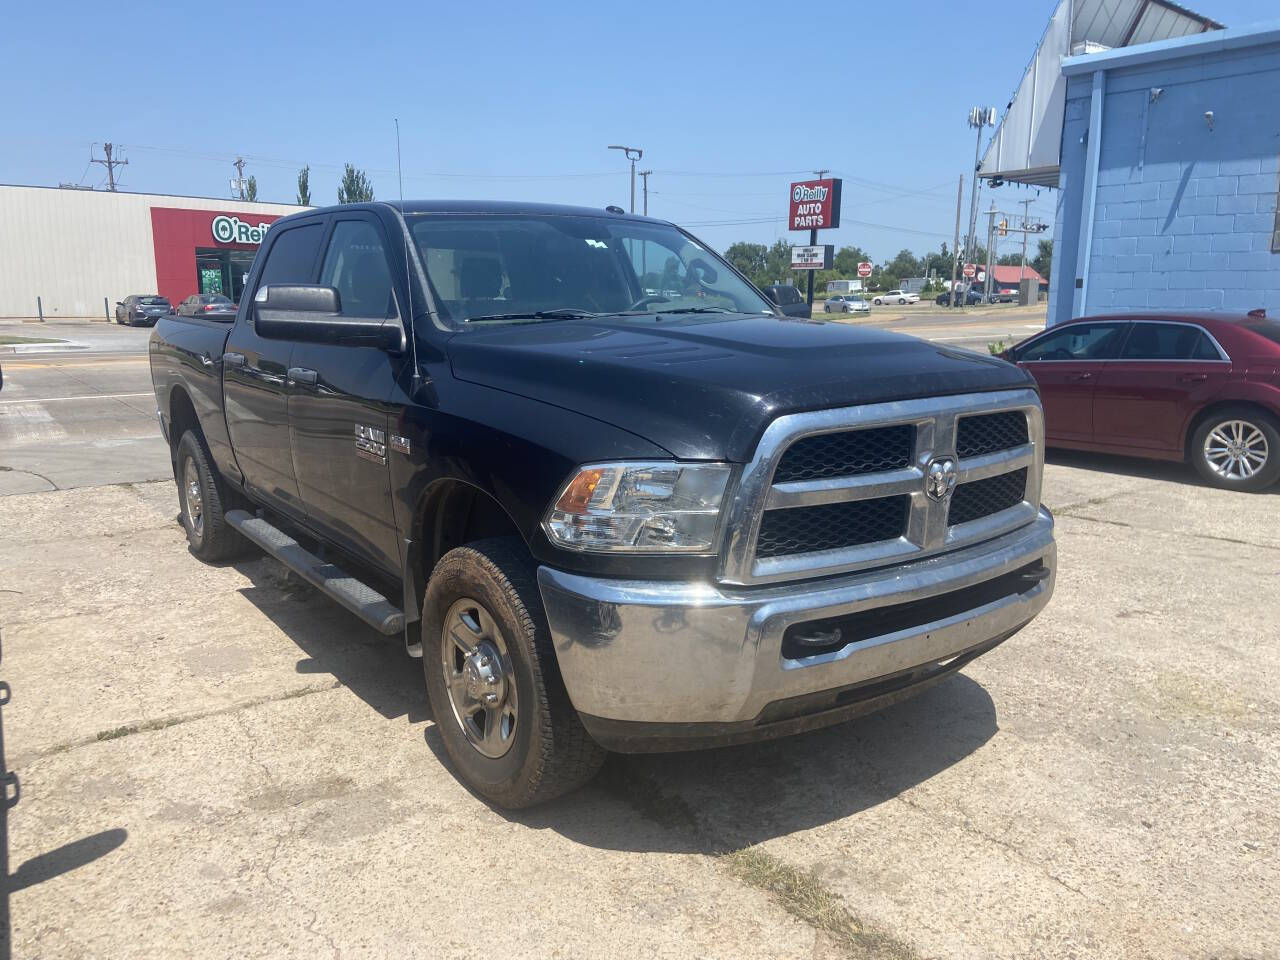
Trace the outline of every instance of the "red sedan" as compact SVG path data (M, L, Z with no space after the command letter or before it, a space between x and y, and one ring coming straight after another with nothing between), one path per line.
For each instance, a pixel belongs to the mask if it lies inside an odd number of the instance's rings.
M1280 323L1257 311L1241 318L1222 314L1115 315L1080 318L1056 325L1001 354L1032 374L1039 384L1043 400L1047 445L1171 460L1189 460L1206 480L1222 488L1258 491L1280 479Z

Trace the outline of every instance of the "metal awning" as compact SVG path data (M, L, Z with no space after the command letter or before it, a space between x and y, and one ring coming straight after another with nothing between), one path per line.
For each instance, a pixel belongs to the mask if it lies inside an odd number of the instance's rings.
M1061 139L1066 83L1061 71L1062 58L1222 29L1224 25L1167 0L1061 0L1055 11L983 157L978 174L981 178L1056 187L1058 182Z

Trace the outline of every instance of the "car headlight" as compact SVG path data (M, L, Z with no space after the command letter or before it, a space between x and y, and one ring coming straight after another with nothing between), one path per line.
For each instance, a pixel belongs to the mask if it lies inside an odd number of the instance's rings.
M715 550L721 504L732 469L727 464L688 464L667 461L590 464L582 467L569 479L549 509L542 526L553 544L568 549L587 552L671 553L707 553Z

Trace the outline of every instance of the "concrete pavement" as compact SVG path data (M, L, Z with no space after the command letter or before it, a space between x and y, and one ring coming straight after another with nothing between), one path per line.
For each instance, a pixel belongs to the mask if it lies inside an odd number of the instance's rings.
M419 664L262 556L215 568L186 552L171 480L0 497L0 619L12 702L3 708L9 766L22 777L23 801L9 813L14 955L50 957L386 956L665 957L1261 957L1280 937L1280 634L1266 625L1280 621L1278 496L1207 491L1176 467L1055 455L1047 471L1046 500L1059 516L1061 568L1057 594L1041 620L937 689L874 717L778 743L701 753L611 759L600 779L571 798L514 816L493 810L450 777L423 695Z

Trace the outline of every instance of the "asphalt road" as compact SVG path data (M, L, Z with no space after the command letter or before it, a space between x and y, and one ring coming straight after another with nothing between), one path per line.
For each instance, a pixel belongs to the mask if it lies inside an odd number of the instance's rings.
M41 348L33 352L0 355L5 380L0 395L0 495L164 478L170 475L168 454L155 419L155 400L151 388L147 350L149 331L104 324L52 324L0 327L12 335L68 338L85 348L74 350Z

